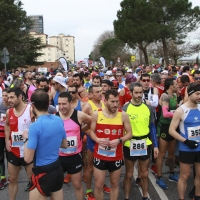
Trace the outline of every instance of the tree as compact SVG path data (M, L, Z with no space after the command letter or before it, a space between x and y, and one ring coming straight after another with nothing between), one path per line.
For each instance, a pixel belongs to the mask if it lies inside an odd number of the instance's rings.
M27 17L26 12L22 8L23 3L19 0L15 1L16 0L0 0L0 51L3 47L7 47L10 54L10 61L8 64L8 68L15 68L19 66L29 65L33 64L37 65L42 63L37 63L36 58L41 55L38 51L42 48L42 43L40 39L35 39L30 36L29 31L32 25L32 21ZM0 66L3 66L2 62Z
M100 51L100 47L103 43L104 41L108 39L113 38L115 37L114 32L115 31L104 31L98 38L95 42L93 46L92 52L90 53L89 58L90 60L99 61L99 59L101 56Z
M143 44L143 42L149 43L158 40L162 42L164 57L167 66L169 64L169 60L167 44L167 39L171 39L176 41L181 40L185 38L188 32L195 30L200 24L200 11L199 7L192 8L192 4L187 0L169 0L165 1L161 0L125 0L121 2L122 9L116 13L119 20L115 20L114 23L115 32L118 37L124 41L130 41L134 44Z

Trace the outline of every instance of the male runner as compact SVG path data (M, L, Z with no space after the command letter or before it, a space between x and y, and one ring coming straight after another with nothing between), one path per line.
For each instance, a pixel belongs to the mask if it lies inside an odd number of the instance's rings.
M178 182L178 191L180 200L184 200L185 193L188 179L190 175L191 164L195 165L195 170L196 174L194 182L195 188L195 195L194 200L200 200L200 142L200 122L199 118L200 114L200 84L196 83L190 83L187 88L188 98L187 102L183 104L176 110L174 114L170 125L169 130L170 135L179 141L179 152L180 170L180 174ZM176 131L179 125L180 133Z
M23 102L22 98L23 92L20 88L15 88L15 87L8 90L8 102L10 107L11 107L6 113L5 136L6 148L8 152L7 151L8 168L8 172L10 176L9 183L9 190L10 200L16 200L16 197L18 189L18 179L20 170L22 165L25 166L28 177L30 180L32 173L32 168L33 166L32 161L34 160L30 160L30 162L26 162L24 159L24 145L22 135L23 131L27 130L29 127L31 123L31 119L33 116L31 110L31 105L28 105Z
M128 200L132 183L132 181L134 166L135 161L138 160L140 170L142 191L143 195L142 200L148 200L147 194L148 190L148 169L152 140L154 147L154 157L156 158L158 155L158 145L156 136L156 132L154 122L154 114L151 107L143 103L142 102L143 92L142 85L138 82L130 84L130 90L132 97L132 101L124 105L122 109L129 115L130 122L132 129L133 136L131 141L125 141L124 146L125 170L126 169L124 181L125 196L125 200Z
M90 99L86 105L84 107L82 111L87 114L91 116L96 111L101 108L105 108L105 106L103 102L102 101L102 97L101 88L98 86L93 85L91 86L90 86L88 91L89 93L89 99ZM87 154L88 164L86 172L86 181L87 189L85 197L88 200L95 200L91 187L93 170L93 158L94 146L95 142L89 137L87 139ZM105 184L103 188L105 190L103 191L108 193L110 192L110 188L108 188Z
M164 92L161 96L160 98L160 102L159 102L162 108L161 112L161 116L158 123L157 130L159 137L159 153L158 157L156 161L157 174L158 178L156 182L156 184L160 186L163 189L167 189L168 187L162 178L162 166L163 160L166 154L167 149L168 151L168 156L169 170L170 172L169 177L169 181L176 182L178 181L178 177L174 172L174 157L175 153L176 141L170 134L169 136L169 128L173 114L176 109L178 104L176 92L178 91L178 86L176 80L173 78L169 78L165 80L164 87L165 88Z
M30 125L29 131L25 131L23 134L23 138L25 138L24 145L25 143L24 158L27 163L28 163L34 160L33 174L31 178L30 192L29 196L29 200L47 200L49 196L53 200L63 200L63 193L62 189L64 177L59 159L58 152L60 147L67 148L67 144L66 135L63 124L62 120L58 116L52 115L48 113L49 100L49 96L46 92L41 89L37 89L31 96L32 108L33 113L37 117L37 121Z
M82 144L81 125L82 123L90 125L91 117L88 115L71 107L72 96L67 92L61 92L58 98L58 105L59 111L58 115L60 116L64 123L64 127L67 135L68 144L68 148L66 149L60 149L59 154L59 156L62 168L64 173L67 171L71 176L72 183L74 187L77 200L83 200L84 198L83 188L82 183L82 168L83 164L81 152L82 152Z
M103 187L107 169L110 174L110 183L111 187L110 194L110 200L117 200L119 192L119 180L121 173L121 166L124 165L122 147L124 142L132 137L132 132L128 115L124 111L118 110L119 104L119 98L117 90L108 90L105 94L105 100L104 102L106 107L97 111L96 110L92 116L92 119L90 132L90 136L95 142L93 164L94 162L94 168L95 188L94 193L96 200L103 200ZM127 133L124 136L124 131Z

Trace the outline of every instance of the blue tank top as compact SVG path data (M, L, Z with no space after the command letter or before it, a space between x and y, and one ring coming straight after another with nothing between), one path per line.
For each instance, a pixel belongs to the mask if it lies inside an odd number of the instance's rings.
M196 149L191 149L186 145L182 142L179 142L179 150L183 151L192 152L196 152L200 151L200 104L197 105L199 106L195 109L190 109L185 106L186 105L181 105L181 109L182 108L184 112L184 116L182 121L180 122L179 127L181 136L185 138L186 139L198 141L199 145Z
M56 92L56 93L53 99L54 106L56 107L58 104L58 97L60 93L57 91Z
M82 111L81 105L81 101L79 100L78 99L78 103L76 108L74 109L78 111Z

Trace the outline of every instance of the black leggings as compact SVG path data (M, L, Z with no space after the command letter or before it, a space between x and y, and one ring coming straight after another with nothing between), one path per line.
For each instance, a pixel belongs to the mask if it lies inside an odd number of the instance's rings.
M5 142L5 138L4 137L0 137L0 176L5 176L5 170L4 155Z

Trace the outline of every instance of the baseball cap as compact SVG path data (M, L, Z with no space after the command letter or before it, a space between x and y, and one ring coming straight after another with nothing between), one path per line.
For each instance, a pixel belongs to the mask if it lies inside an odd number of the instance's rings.
M132 70L130 69L128 69L127 72L132 72Z
M66 88L67 88L67 86L65 82L65 78L64 78L61 76L55 76L53 79L53 80L61 85Z
M168 74L168 71L166 70L164 70L160 73L163 74Z
M142 70L143 69L139 68L137 69L136 70L136 74Z

